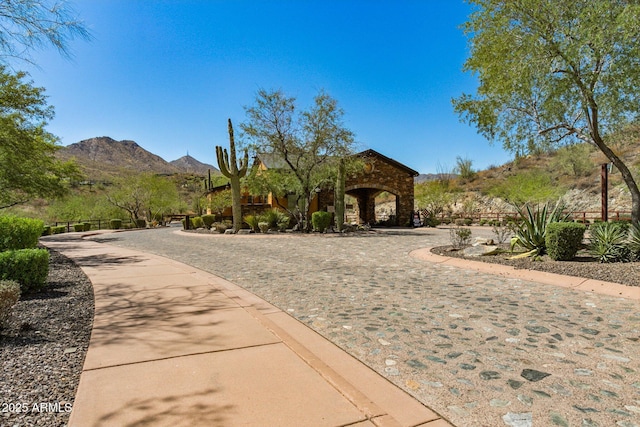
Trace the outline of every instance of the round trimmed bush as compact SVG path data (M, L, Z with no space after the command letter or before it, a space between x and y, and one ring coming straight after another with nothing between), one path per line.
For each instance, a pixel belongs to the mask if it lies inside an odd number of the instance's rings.
M193 229L203 228L204 227L204 223L202 218L198 216L191 218L191 224Z
M44 226L44 222L40 220L10 216L0 216L0 251L31 248L36 248L39 238L42 234Z
M312 224L315 231L324 232L328 227L331 223L331 213L323 211L317 211L312 214Z
M110 222L110 228L113 229L121 229L122 227L122 223L123 223L122 219L111 219Z
M0 280L13 280L19 283L22 292L25 293L33 291L38 291L45 287L49 268L49 252L45 249L23 249L19 250L15 250L0 252Z
M215 215L209 214L205 214L207 215L202 215L201 218L205 227L205 228L210 229L215 221Z
M567 261L573 259L580 248L586 228L584 224L573 222L554 222L547 225L545 238L546 250L551 259L558 261Z

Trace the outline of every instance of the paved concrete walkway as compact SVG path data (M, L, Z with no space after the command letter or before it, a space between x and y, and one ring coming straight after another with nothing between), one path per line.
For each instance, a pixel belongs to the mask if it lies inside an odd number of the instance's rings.
M598 285L591 283L585 288L571 278L560 278L567 286L550 285L539 276L510 277L499 272L498 266L485 265L492 274L471 268L471 264L454 265L454 261L436 262L415 258L422 248L449 243L448 229L399 230L350 236L257 235L253 236L201 235L169 229L99 235L97 240L174 259L223 278L247 290L285 312L341 348L457 426L640 426L640 304L637 299L597 293ZM473 235L491 237L491 229L474 228Z
M196 268L159 256L82 239L76 233L43 239L45 244L74 260L90 278L95 291L95 317L91 339L69 425L82 427L110 426L404 426L444 427L450 424L405 392L313 331L279 309L232 283Z

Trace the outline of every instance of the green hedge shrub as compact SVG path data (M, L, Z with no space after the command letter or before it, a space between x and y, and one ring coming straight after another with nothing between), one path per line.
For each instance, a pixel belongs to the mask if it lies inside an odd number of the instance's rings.
M211 229L212 225L215 221L215 215L210 214L206 214L201 216L204 225L206 229Z
M43 221L34 219L9 216L0 216L0 251L33 248L37 246L38 240L42 233L44 225Z
M10 317L13 306L17 303L21 295L19 282L10 280L0 280L0 327L2 327Z
M54 234L61 234L66 232L67 230L67 226L65 225L57 225L51 229L51 233Z
M136 228L146 228L147 224L146 220L144 219L139 218L135 220L135 224Z
M23 294L34 291L38 291L45 287L49 268L49 252L45 249L23 249L0 252L0 280L13 280L19 283Z
M424 217L423 221L423 225L426 227L437 227L441 222L441 221L437 219L435 215L429 215Z
M314 231L324 232L328 227L331 223L331 213L323 211L317 211L312 214L312 223Z
M110 223L110 228L113 229L117 229L115 230L122 228L122 223L124 222L120 219L112 219L108 222Z
M84 228L83 232L84 231L90 231L92 227L92 224L89 222L83 222Z
M42 236L47 236L52 234L52 227L50 226L45 226L43 227Z
M545 238L546 250L551 259L558 261L567 261L573 259L580 248L586 228L585 224L572 222L556 222L547 225Z
M204 227L204 223L202 218L198 216L191 218L191 225L193 229L203 228Z
M82 223L77 223L79 224L74 224L73 227L75 232L83 232L85 228L84 224Z

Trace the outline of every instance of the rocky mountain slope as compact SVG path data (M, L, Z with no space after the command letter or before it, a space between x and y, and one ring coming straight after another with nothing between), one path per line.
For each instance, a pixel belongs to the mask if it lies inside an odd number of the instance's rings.
M150 152L139 145L134 141L126 140L118 141L106 136L84 140L61 148L56 155L60 158L65 160L74 158L84 172L88 179L105 179L118 174L129 172L151 172L161 174L187 173L201 175L206 175L208 168L217 171L212 165L202 163L190 156L186 156L172 162L168 162L159 156Z
M172 165L187 173L191 173L199 175L206 175L210 169L213 174L219 172L217 168L210 164L203 163L199 161L191 156L187 154L187 155L175 160L168 162Z

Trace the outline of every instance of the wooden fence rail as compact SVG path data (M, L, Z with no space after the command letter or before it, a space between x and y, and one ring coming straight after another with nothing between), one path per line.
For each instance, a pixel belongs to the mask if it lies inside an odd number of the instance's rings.
M469 218L475 223L479 223L483 221L497 221L501 222L507 219L520 217L519 212L481 212L483 213L463 214L464 213L450 215L442 213L435 217L441 221L448 220L453 223L456 219L462 219ZM567 212L574 221L586 223L591 223L602 220L601 211L574 211L572 212ZM631 211L609 211L609 221L631 221ZM424 217L426 212L420 211L421 216Z

